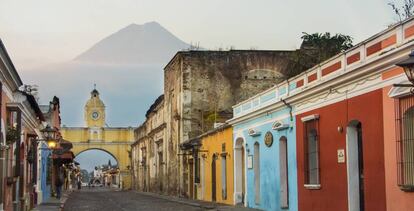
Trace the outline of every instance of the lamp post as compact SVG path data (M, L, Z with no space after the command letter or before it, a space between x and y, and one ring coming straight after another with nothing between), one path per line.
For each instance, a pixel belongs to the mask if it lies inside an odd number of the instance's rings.
M46 141L49 148L52 149L56 148L57 144L57 137L58 131L54 128L52 128L48 125L43 129L41 131Z
M402 67L408 79L411 84L394 84L394 86L399 87L411 87L411 88L410 92L414 94L414 50L409 54L409 58L406 59L396 64L397 66Z

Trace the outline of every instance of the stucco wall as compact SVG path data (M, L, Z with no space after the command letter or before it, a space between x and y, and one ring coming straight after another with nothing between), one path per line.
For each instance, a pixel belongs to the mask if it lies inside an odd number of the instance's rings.
M213 154L217 154L216 167L216 202L228 204L233 204L233 187L234 183L233 180L234 176L233 171L233 131L231 127L225 129L206 136L202 138L201 144L202 144L201 150L206 152L201 153L201 162L203 162L204 171L199 170L205 174L201 177L205 180L199 182L205 186L198 191L204 191L203 196L203 200L212 201L212 160ZM222 150L222 144L225 144L226 160L226 179L227 197L223 199L222 189L223 185L222 176L222 156L220 155L223 151Z
M42 201L40 202L44 202L48 200L51 196L51 184L48 184L47 177L48 179L47 173L48 175L48 158L51 153L51 152L46 144L41 144L40 150L41 148L41 153L40 172L41 179L40 177L40 186L42 197Z
M395 111L395 99L389 97L388 93L391 87L387 87L383 89L383 102L384 110L383 108L384 124L384 150L386 185L386 203L388 211L399 210L414 210L414 192L405 192L400 189L397 184L397 158L396 151L397 153L396 145L397 147L396 138L396 127L395 120L396 122Z
M347 163L338 163L337 158L337 149L346 149L346 128L351 120L357 120L361 122L362 126L362 132L364 164L364 178L365 210L385 210L385 184L384 161L383 124L382 90L377 90L356 97L300 114L296 116L297 128L297 150L298 180L299 210L319 211L330 210L344 211L348 210ZM319 155L320 179L321 189L317 190L312 190L304 188L304 177L305 173L304 169L304 136L303 132L304 128L301 118L313 114L319 114ZM342 127L343 131L339 132L337 127Z
M250 51L186 51L177 53L170 63L165 67L164 76L164 88L166 117L166 136L169 141L169 152L171 156L167 165L171 181L170 194L188 196L188 168L183 168L187 163L186 157L177 156L181 153L178 148L179 144L212 129L214 122L223 122L232 117L232 106L238 102L248 98L274 85L283 79L282 73L286 67L289 60L287 58L291 51Z
M297 203L297 177L296 154L296 132L294 127L278 131L272 129L272 124L277 120L282 121L293 126L295 125L295 120L291 121L290 122L289 109L285 109L278 111L247 120L234 126L234 141L238 138L244 138L246 144L245 163L247 175L247 181L246 206L266 210L281 210L280 199L280 190L279 141L282 136L287 137L288 161L288 200L289 206L286 210L298 210ZM247 169L247 156L254 156L254 145L257 141L260 145L259 151L260 155L260 203L256 204L255 201L255 196L256 192L254 184L254 163L252 169ZM264 136L269 130L273 135L273 144L269 147L264 144ZM256 130L261 132L261 135L253 137L248 135L248 130L251 128L255 128Z

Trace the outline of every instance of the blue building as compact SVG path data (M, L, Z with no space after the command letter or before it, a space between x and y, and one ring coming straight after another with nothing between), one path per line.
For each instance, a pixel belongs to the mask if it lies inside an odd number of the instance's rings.
M296 141L295 120L292 114L292 107L288 104L283 102L282 98L288 94L287 90L289 86L287 84L281 88L275 87L235 106L234 107L234 118L229 121L233 126L234 132L234 184L235 190L234 196L236 204L243 204L248 207L266 210L298 210L296 146Z
M40 142L39 152L40 156L40 163L39 168L40 176L39 174L40 181L40 185L38 195L38 203L40 203L44 202L50 198L51 196L51 170L52 166L51 155L51 150L50 150L45 142Z

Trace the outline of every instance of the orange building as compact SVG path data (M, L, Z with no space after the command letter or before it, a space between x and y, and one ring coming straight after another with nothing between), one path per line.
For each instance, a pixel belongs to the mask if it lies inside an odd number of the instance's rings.
M414 210L414 94L410 92L410 88L404 87L398 87L388 86L383 89L383 93L384 143L385 175L386 198L387 210L391 211L396 210ZM401 68L394 68L387 74L383 74L383 79L390 79L398 83L407 83L406 77Z

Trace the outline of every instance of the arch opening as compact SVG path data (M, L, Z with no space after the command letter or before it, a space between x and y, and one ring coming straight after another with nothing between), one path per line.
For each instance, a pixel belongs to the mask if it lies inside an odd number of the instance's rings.
M114 185L119 184L119 162L117 158L111 153L106 150L97 148L91 148L78 152L75 157L75 161L79 163L81 171L82 182L88 184L99 186L110 186Z
M242 138L237 138L235 142L234 150L235 162L234 161L235 173L234 181L235 183L235 189L234 196L235 204L241 205L245 205L245 154L244 139Z

